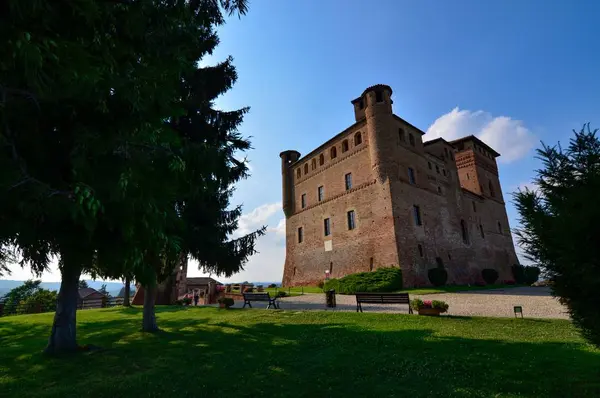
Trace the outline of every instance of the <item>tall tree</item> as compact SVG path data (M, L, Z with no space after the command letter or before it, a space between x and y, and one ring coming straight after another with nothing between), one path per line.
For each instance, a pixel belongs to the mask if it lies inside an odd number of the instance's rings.
M83 280L79 280L78 285L78 289L82 289L90 287L89 286L87 282L88 281Z
M46 352L53 353L76 350L76 311L78 282L82 273L119 278L129 271L146 276L147 258L180 251L179 243L170 232L175 208L164 205L176 201L174 185L184 165L173 149L178 147L178 137L164 122L182 113L177 104L181 77L194 68L196 49L204 44L201 39L204 27L212 17L208 10L218 9L219 3L190 1L97 1L93 0L40 2L9 0L0 4L0 80L0 247L16 247L23 266L29 265L38 275L48 267L51 256L57 255L62 279L54 321ZM233 9L239 2L222 0L220 4Z
M542 162L542 168L537 170L534 182L538 189L520 191L514 194L515 203L520 216L521 228L516 232L518 240L530 260L540 265L552 283L552 291L568 308L574 322L591 343L600 346L600 265L600 246L597 241L597 227L600 222L600 208L594 200L600 192L600 141L597 135L598 130L591 131L588 123L580 132L575 132L567 148L563 148L559 145L550 147L545 145L537 151L538 157Z
M198 260L201 268L217 275L230 275L241 270L248 257L255 252L255 239L264 233L263 228L241 237L231 238L241 214L241 207L229 208L234 184L249 174L246 163L237 159L238 152L250 149L250 142L236 131L248 108L227 112L214 109L214 100L231 88L237 78L232 59L228 59L218 65L207 67L196 67L182 74L176 106L182 112L176 117L169 118L165 127L176 134L177 145L171 145L169 149L179 161L177 165L178 177L170 182L169 187L173 194L173 200L161 205L175 212L168 211L165 220L165 241L145 246L143 267L135 268L135 277L145 287L142 329L151 332L158 330L154 310L154 303L157 284L169 277L175 268L190 256ZM215 28L225 22L224 13L244 15L247 10L246 1L240 0L234 2L225 1L220 3L191 1L189 5L196 23L201 27L198 36L199 46L192 49L191 55L195 66L219 44ZM170 159L150 150L158 164Z

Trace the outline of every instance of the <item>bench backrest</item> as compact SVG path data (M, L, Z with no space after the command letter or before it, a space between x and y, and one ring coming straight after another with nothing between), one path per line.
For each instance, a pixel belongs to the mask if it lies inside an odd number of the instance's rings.
M243 293L244 300L253 301L268 301L270 300L270 296L268 292L264 293Z
M357 303L369 303L392 304L410 304L409 293L356 293Z

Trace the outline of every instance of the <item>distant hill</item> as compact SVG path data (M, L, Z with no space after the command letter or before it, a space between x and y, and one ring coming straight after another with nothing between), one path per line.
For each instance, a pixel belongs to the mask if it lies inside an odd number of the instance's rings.
M99 290L103 284L106 284L106 288L108 293L112 296L117 296L119 292L124 285L119 282L107 282L96 280L86 280L89 287ZM25 281L9 280L0 280L0 296L2 296L9 292L10 290L23 284ZM42 282L41 287L48 290L58 291L60 287L61 282ZM132 292L134 291L134 287L132 285Z

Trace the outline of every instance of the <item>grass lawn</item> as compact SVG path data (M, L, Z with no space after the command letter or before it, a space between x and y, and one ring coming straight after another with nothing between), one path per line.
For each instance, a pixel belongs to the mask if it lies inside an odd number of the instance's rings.
M269 288L265 288L265 291L270 293L271 295L275 295L279 291L285 291L290 296L296 296L300 295L304 293L323 293L323 290L317 286L298 286L296 287L289 287Z
M434 318L396 314L363 314L335 312L306 312L263 310L220 310L213 308L161 307L158 311L158 324L165 330L153 336L139 332L141 308L79 311L78 316L78 336L80 344L102 345L103 350L61 358L46 358L40 354L46 342L53 314L41 314L0 318L0 397L204 397L208 396L317 397L389 397L396 396L425 397L600 397L600 351L585 344L568 321L557 320L444 317Z

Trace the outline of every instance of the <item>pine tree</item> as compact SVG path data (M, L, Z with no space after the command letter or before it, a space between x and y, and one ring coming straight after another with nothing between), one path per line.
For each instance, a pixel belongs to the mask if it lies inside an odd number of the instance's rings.
M559 145L552 147L544 145L537 152L543 166L534 180L537 189L520 191L514 195L515 203L520 216L521 227L516 234L529 259L540 266L551 281L552 291L569 310L574 322L591 343L600 346L600 249L597 240L597 227L600 223L600 208L594 200L600 192L600 141L597 135L597 130L591 131L588 124L570 140L568 147L564 149Z

